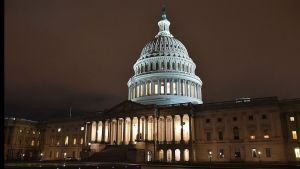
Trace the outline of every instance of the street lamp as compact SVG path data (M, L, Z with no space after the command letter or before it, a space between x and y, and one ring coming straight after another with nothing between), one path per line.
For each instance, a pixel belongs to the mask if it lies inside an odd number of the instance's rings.
M259 161L260 164L261 162L261 153L262 152L258 151Z
M40 161L42 161L43 155L45 154L41 153L40 152L40 157L41 157Z
M211 169L212 166L211 165L212 151L209 151L208 153L209 163Z

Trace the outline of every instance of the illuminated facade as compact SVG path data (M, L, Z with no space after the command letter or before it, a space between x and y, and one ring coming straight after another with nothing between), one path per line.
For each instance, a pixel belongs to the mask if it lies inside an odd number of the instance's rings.
M157 161L174 163L195 162L235 162L239 161L248 162L268 162L272 161L281 162L291 162L300 161L300 100L279 100L275 97L259 98L244 98L231 101L212 103L203 103L201 93L202 82L199 77L195 75L195 65L181 42L173 37L169 30L170 23L167 19L164 9L161 19L158 23L159 31L155 38L144 47L138 60L134 65L135 75L128 82L128 100L121 103L104 112L98 112L90 116L69 119L51 120L41 124L40 130L42 134L40 146L36 147L37 151L42 153L41 160L62 160L68 158L80 159L86 161L150 162ZM18 148L19 141L23 136L17 123L8 123L5 132L13 132L5 136L5 154L6 159L15 159L26 147Z

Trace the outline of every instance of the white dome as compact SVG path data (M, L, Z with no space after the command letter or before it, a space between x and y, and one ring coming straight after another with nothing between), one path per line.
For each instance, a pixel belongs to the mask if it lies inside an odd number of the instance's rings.
M163 11L161 19L158 23L159 31L153 40L146 44L141 53L139 58L133 67L135 72L134 76L130 78L127 84L129 89L128 98L129 100L143 104L150 104L163 105L183 103L187 103L202 104L202 96L201 92L202 82L199 77L195 75L196 66L188 54L187 50L184 45L171 34L169 30L170 23L167 19L165 11L164 9Z

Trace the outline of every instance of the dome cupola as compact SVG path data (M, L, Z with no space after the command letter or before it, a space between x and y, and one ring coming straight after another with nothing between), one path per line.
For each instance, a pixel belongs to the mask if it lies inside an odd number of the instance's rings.
M153 40L146 44L141 53L139 58L133 67L135 74L132 78L130 78L127 84L129 89L128 99L143 104L151 104L162 105L184 103L202 104L202 96L201 92L202 82L199 77L195 75L196 66L188 54L187 50L183 44L171 34L169 29L170 25L170 22L167 18L165 7L163 8L161 18L158 23L159 31Z

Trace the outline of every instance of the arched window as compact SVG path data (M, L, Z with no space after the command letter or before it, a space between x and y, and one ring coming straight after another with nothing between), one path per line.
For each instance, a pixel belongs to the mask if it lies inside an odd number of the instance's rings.
M177 149L175 151L175 161L180 161L180 151L181 150Z
M182 128L181 123L181 117L179 115L175 115L174 123L175 137L175 141L178 142L181 140L181 126Z
M184 151L184 161L189 161L189 151L190 150L186 149Z
M150 66L150 71L153 71L153 63L151 61Z
M159 65L157 61L156 64L155 70L158 70L159 69Z
M186 143L187 142L190 140L189 136L190 138L189 123L189 116L186 114L182 116L183 120L182 118L183 124L182 123L183 131L183 139Z
M172 66L172 70L175 70L175 63L173 61Z
M173 150L169 149L167 151L167 162L172 162L172 151Z
M161 149L159 152L159 161L163 161L164 155L164 151Z
M158 140L159 142L163 142L165 137L165 119L162 115L159 119L158 124Z
M238 127L234 127L233 130L234 140L239 140L239 131Z
M161 62L161 70L164 70L165 69L165 65L164 62Z
M150 116L148 118L148 129L147 127L148 131L148 140L153 140L153 118L154 117Z
M180 72L181 70L180 63L179 62L177 67L179 68L177 68Z

